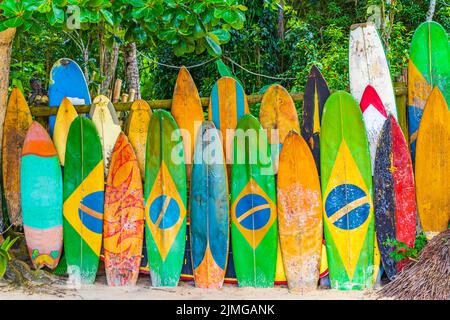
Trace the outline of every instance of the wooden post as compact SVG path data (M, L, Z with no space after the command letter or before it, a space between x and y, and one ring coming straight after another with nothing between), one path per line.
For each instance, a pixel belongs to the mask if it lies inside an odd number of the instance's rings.
M113 98L113 103L115 103L119 102L120 97L121 93L122 80L121 79L117 79L115 83Z
M397 94L396 97L396 101L398 117L398 122L402 130L405 137L406 141L409 141L408 129L407 116L407 92L406 87L404 82L394 82L394 87L397 89L403 89L401 94ZM408 145L409 147L409 142Z
M134 89L130 89L128 102L134 102L136 93L136 90Z
M128 94L124 93L123 95L122 93L122 103L127 103L128 101Z

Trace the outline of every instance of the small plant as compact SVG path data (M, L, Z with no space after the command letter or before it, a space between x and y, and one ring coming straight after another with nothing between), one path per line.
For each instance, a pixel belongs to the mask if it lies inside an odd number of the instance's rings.
M12 246L19 238L18 237L14 238L16 239L10 240L10 237L7 237L4 242L0 245L0 280L4 275L9 262L11 259L11 257L9 253L9 250Z
M415 242L413 247L409 247L406 243L399 241L391 239L386 240L383 244L388 245L394 247L394 251L390 252L390 256L397 262L401 261L405 259L415 260L418 258L419 254L428 242L424 233L421 233L416 237Z

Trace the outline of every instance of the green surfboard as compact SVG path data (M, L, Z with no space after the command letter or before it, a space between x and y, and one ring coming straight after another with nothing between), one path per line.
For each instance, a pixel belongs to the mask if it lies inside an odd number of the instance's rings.
M322 119L322 128L320 144L321 156L321 181L323 198L324 218L324 227L330 279L332 288L344 290L355 289L363 289L372 286L372 277L374 266L374 218L372 196L372 186L371 163L367 137L361 111L355 99L348 93L340 91L331 95L325 104Z
M231 183L231 193L232 223L231 227L233 258L239 286L264 287L272 287L274 283L277 257L277 235L276 187L269 145L267 141L266 133L259 122L254 116L247 114L240 119L237 125L234 138L234 161L232 166Z
M76 282L80 281L84 284L91 284L95 281L102 242L103 224L104 182L102 148L98 133L92 121L79 115L72 123L68 134L66 151L63 190L63 232L65 257L67 262L67 272Z
M162 110L156 110L151 117L148 134L145 169L145 184L144 188L146 241L152 285L156 287L163 286L176 286L179 280L183 263L185 246L187 197L186 192L186 172L181 134L175 121L169 112Z

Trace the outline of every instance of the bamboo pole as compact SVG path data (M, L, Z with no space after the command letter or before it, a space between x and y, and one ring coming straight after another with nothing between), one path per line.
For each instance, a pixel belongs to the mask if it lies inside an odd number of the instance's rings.
M57 107L53 107L31 106L30 108L33 116L48 116L57 114L58 109ZM152 109L163 109L170 110L172 102L171 98L164 100L153 100L147 101ZM128 102L128 103L119 102L114 104L116 111L129 111L132 103ZM247 98L249 105L254 105L262 101L262 95L248 95ZM78 105L74 106L78 113L88 113L90 109L90 105ZM395 88L395 96L406 96L407 92L407 88L403 86ZM304 94L301 92L296 93L290 93L291 96L294 102L302 102ZM208 107L209 103L209 97L201 98L201 103L204 108Z

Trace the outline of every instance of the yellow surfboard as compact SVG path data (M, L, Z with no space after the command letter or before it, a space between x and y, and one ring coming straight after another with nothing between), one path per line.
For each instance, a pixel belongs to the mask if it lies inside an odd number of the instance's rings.
M53 138L56 149L60 160L61 166L64 166L67 139L69 130L72 123L78 115L76 110L70 100L65 97L62 101L57 113L53 134Z
M125 129L125 133L128 137L129 141L134 149L137 159L141 175L143 178L145 175L145 167L146 149L147 137L150 120L152 114L152 110L146 101L142 100L135 100L132 105L130 113L128 117Z
M192 168L192 158L198 131L204 119L202 106L199 94L196 86L188 70L184 67L182 67L178 75L174 91L171 112L179 127L183 140L184 151L186 167L186 176L189 182Z
M417 204L420 221L428 240L448 228L450 217L450 180L448 177L450 170L450 112L444 96L438 87L434 87L426 104L419 128L416 147L415 174Z

